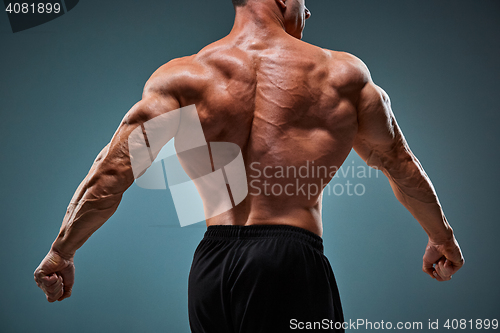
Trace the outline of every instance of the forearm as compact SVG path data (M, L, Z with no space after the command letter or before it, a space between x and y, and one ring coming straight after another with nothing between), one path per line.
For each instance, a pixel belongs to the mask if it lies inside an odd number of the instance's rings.
M52 245L52 249L57 252L62 256L66 258L73 257L77 249L79 249L93 233L101 227L113 214L116 210L121 200L121 196L113 198L109 198L104 201L100 199L91 200L83 199L75 203L70 203L58 236Z
M396 197L414 217L419 223L431 239L438 241L445 241L449 240L453 237L453 233L452 229L448 223L438 199L436 192L429 178L416 158L411 153L402 161L397 162L400 167L384 170Z
M64 257L72 257L78 248L80 248L91 235L98 229L111 217L118 207L124 192L133 183L133 176L130 170L130 162L121 157L115 153L111 154L106 146L97 158L88 174L76 191L68 207L58 236L52 245L52 249Z

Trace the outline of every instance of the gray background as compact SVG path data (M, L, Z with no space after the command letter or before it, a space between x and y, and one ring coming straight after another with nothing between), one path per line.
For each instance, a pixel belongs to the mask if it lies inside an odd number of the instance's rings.
M124 114L141 97L142 87L154 70L172 58L191 54L228 33L234 18L230 1L110 1L82 0L71 12L47 24L13 35L5 13L0 15L1 140L0 261L0 332L188 332L187 301L187 278L192 256L205 228L200 224L185 228L179 226L169 192L144 190L132 185L116 214L88 241L75 257L76 281L72 298L49 305L33 281L32 273L45 255L58 231L67 204L98 152L109 140ZM454 319L500 318L498 299L500 295L499 279L498 206L498 152L500 49L500 3L496 1L408 1L308 0L312 17L307 23L304 40L322 47L351 52L365 61L375 81L389 93L397 119L412 148L432 178L448 218L455 231L467 261L463 269L449 283L438 283L421 272L421 260L427 239L417 222L399 205L382 175L368 179L336 178L336 182L362 183L367 192L362 196L325 196L323 211L325 251L335 271L347 320L365 319L375 322L420 321ZM361 167L362 161L353 153L345 163Z

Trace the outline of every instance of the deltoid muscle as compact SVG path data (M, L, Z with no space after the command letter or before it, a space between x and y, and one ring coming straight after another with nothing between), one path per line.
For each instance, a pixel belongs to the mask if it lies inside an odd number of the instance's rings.
M224 142L215 142L207 143L201 125L195 105L191 105L164 114L154 118L134 130L128 138L129 150L132 167L136 184L143 189L170 189L181 227L199 222L226 212L245 199L248 193L247 177L240 147L234 143Z

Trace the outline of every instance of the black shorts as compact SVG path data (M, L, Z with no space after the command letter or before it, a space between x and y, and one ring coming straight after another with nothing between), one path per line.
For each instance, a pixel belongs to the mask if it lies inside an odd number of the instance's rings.
M322 237L303 229L285 225L271 226L210 226L195 253L189 277L188 296L189 317L192 333L264 333L296 332L309 327L308 332L345 332L341 329L335 330L335 322L342 323L343 317L339 295L334 275L328 260L323 253Z

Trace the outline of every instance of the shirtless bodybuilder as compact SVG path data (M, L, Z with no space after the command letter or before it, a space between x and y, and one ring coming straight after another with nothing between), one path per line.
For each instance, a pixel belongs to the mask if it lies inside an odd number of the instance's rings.
M407 144L392 111L388 95L372 81L369 71L362 61L350 54L323 49L301 41L305 20L311 16L303 0L233 0L236 13L234 26L229 35L201 50L198 54L170 61L155 72L145 86L142 99L126 114L111 141L100 153L70 203L59 234L50 251L35 272L35 279L50 303L70 297L74 279L73 258L76 250L115 212L125 191L134 181L127 140L132 131L155 117L194 104L207 142L230 142L240 146L249 182L254 181L247 197L231 210L206 220L208 230L196 251L189 279L189 315L192 332L286 332L292 319L310 321L329 319L337 323L343 320L339 297L332 270L322 251L321 194L300 193L275 195L256 190L264 182L254 182L261 177L264 181L265 167L300 167L312 162L316 167L339 168L353 148L367 164L380 170L386 175L397 198L417 220L429 237L423 260L423 271L438 281L447 281L463 265L464 259L429 178ZM324 187L334 174L320 174L299 180L300 184L313 184ZM266 181L285 187L291 179L275 177Z

